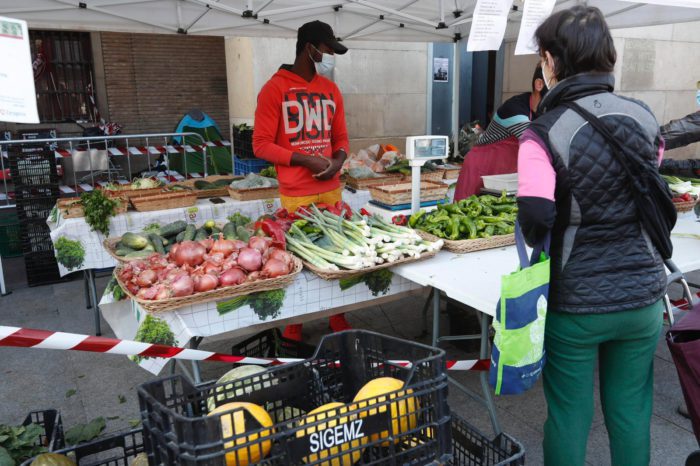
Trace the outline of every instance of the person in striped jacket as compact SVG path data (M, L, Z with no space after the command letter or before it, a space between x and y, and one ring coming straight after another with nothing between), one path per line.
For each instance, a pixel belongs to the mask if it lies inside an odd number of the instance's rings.
M466 154L455 192L455 201L466 198L474 194L478 194L483 185L481 176L511 173L516 173L517 169L518 138L527 128L536 115L538 105L546 91L541 68L538 63L532 78L532 91L513 96L501 105L496 112L486 130L481 135L470 152Z

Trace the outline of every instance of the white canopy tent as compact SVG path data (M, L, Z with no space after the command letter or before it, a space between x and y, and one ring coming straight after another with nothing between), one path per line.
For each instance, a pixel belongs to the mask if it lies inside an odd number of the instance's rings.
M366 40L427 42L452 41L456 37L467 37L476 0L126 0L32 0L21 2L14 0L0 0L0 15L26 20L30 28L153 33L182 33L203 35L234 36L294 37L299 26L311 19L319 19L332 25L337 35L344 40L361 39ZM652 0L654 4L614 0L591 0L585 3L601 8L612 28L643 26L700 20L700 0ZM516 38L524 0L514 0L506 38ZM567 8L582 1L578 0L557 0L555 9Z

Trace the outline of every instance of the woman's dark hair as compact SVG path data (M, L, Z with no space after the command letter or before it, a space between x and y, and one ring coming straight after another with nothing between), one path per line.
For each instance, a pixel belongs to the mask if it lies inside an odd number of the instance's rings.
M531 85L531 88L534 92L535 88L535 81L538 79L544 81L544 78L542 70L541 65L538 63L533 74Z
M550 53L554 59L555 76L558 81L582 72L612 72L616 61L616 53L612 37L602 13L598 8L577 5L571 8L557 12L545 20L536 30L535 36L541 55L546 51Z

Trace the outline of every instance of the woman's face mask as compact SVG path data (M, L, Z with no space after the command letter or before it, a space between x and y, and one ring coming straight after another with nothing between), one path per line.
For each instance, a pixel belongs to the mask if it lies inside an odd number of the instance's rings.
M331 76L333 70L335 65L335 56L331 54L326 53L322 53L319 49L312 45L312 47L322 56L321 61L317 62L310 53L309 55L313 62L317 73L324 76Z
M542 57L542 61L541 65L544 83L547 90L551 89L556 83L556 79L551 75L549 69L547 65L547 59Z

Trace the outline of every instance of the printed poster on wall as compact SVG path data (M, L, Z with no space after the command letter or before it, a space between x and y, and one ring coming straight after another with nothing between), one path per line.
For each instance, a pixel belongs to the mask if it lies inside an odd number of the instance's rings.
M515 55L537 54L538 50L534 35L536 30L539 26L551 13L555 4L555 0L525 0L525 4L518 37L515 50Z
M0 69L0 121L20 123L39 123L33 72L31 58L27 22L0 16Z
M512 5L512 0L478 0L475 8L467 45L467 52L494 50L499 50L504 37L507 24L508 15Z
M435 57L433 60L433 82L448 82L449 70L449 58L442 58Z

